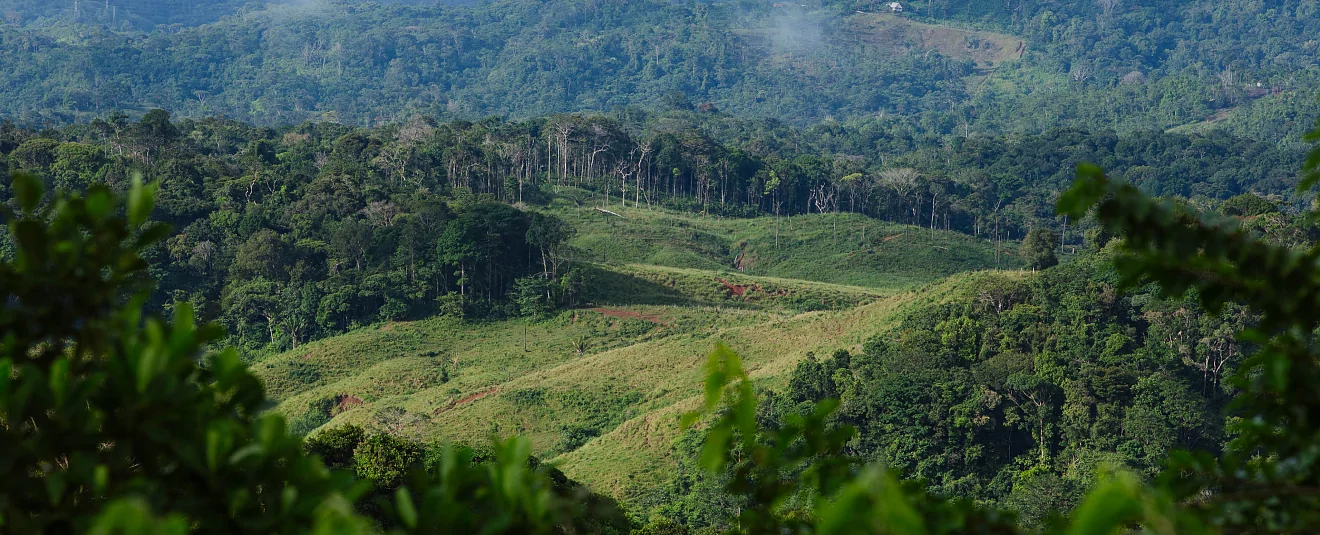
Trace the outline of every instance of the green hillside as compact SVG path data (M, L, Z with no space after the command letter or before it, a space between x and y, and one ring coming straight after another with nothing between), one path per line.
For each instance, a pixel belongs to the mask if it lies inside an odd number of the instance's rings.
M963 234L890 223L856 214L820 214L775 218L734 219L678 214L670 211L612 205L608 209L617 216L590 209L576 209L563 197L551 206L555 214L574 223L580 234L570 242L584 258L597 261L741 272L750 275L788 278L883 289L906 288L935 281L954 273L996 267L995 244ZM1001 244L1000 266L1008 270L1019 266L1014 244Z
M529 377L526 383L567 391L592 387L595 370L605 370L616 384L628 385L643 396L626 414L628 418L610 431L576 449L553 457L553 462L573 478L626 501L642 497L673 476L674 443L680 432L679 415L700 406L704 355L717 340L737 349L751 377L764 386L783 389L795 367L810 353L825 355L843 347L858 352L863 342L898 325L905 313L913 308L970 295L990 273L961 274L919 290L900 293L850 310L808 313L781 320L718 330L713 336L666 340L636 348L624 348ZM517 409L497 399L477 403L466 413L473 416L489 410L505 419L518 413ZM550 423L573 415L550 412Z
M11 150L10 159L54 174L13 173L0 250L0 278L10 291L0 355L0 517L17 532L417 533L457 532L682 535L715 533L1120 533L1315 532L1320 500L1304 486L1315 480L1316 348L1316 276L1316 214L1296 214L1263 195L1238 195L1201 214L1204 199L1156 199L1085 164L1057 211L1072 221L1095 217L1083 250L1060 263L1053 225L1032 227L1019 249L1031 271L955 271L1004 256L1002 248L914 227L882 226L825 213L791 219L734 220L621 207L618 211L556 201L547 213L457 190L450 200L423 199L408 212L379 200L333 230L330 245L263 215L253 200L242 223L224 200L210 217L250 237L227 259L210 240L192 246L151 217L159 186L134 173L125 195L100 182L80 191L65 187L83 176L48 156L86 158L98 148L38 136ZM197 319L206 295L172 291L168 309L151 305L161 250L200 275L229 262L235 281L221 289L221 305L266 320L245 327L288 333L291 350L280 353L227 350L223 326ZM883 246L908 235L925 250L965 249L959 259L906 252L906 262L844 262L859 250L890 259ZM918 222L922 204L937 222L939 194L909 195L914 169L882 173ZM360 285L322 284L316 269L359 276L374 257L389 256L396 271L363 277ZM272 146L253 142L241 160L257 167L247 189L287 194L260 182ZM172 136L167 118L153 112L140 131L160 156ZM374 326L353 300L389 285ZM610 252L674 264L734 261L714 269L610 260ZM436 303L436 315L402 315L403 298ZM331 337L309 336L309 322L346 321ZM812 204L839 210L825 187L811 191ZM361 152L366 140L341 136L336 150ZM858 173L840 177L841 187L856 188ZM1304 172L1320 172L1318 148ZM164 189L162 207L182 200ZM216 236L193 224L183 232ZM62 188L47 197L46 178Z
M352 424L426 440L448 440L481 444L491 436L519 435L531 438L536 454L550 458L571 477L624 499L663 480L664 459L673 454L670 443L678 431L676 417L701 394L704 356L718 340L738 347L755 378L781 387L796 364L810 352L824 354L840 347L860 348L862 341L895 324L898 314L910 304L938 299L973 285L976 278L961 277L919 292L901 292L850 309L799 313L773 307L756 309L698 306L625 306L571 311L541 322L508 321L466 325L446 318L382 326L328 339L255 363L251 369L268 384L280 410L305 426L330 420L329 427Z
M862 342L891 326L909 305L940 300L975 287L978 276L960 276L921 290L891 293L883 297L862 289L743 276L742 281L779 284L797 291L822 288L850 294L862 304L856 307L800 313L771 302L746 306L731 295L725 306L713 306L696 294L692 306L625 305L569 311L547 320L465 323L445 318L383 325L324 340L252 364L253 371L265 381L279 409L304 426L329 422L329 427L355 424L423 439L483 443L491 434L529 436L538 455L549 457L572 477L620 497L634 496L663 479L664 459L673 454L670 443L678 431L676 417L700 396L703 357L718 340L738 347L756 379L781 387L798 361L810 353L826 354L840 347L860 348ZM695 276L701 271L629 267L624 272Z
M469 6L345 0L278 2L123 0L109 4L10 0L0 4L11 24L0 25L0 114L33 123L86 121L117 110L142 111L158 106L192 117L222 115L270 125L326 120L368 126L400 121L415 113L473 120L493 115L519 117L633 107L774 118L801 126L818 122L901 118L905 134L942 136L1044 131L1061 126L1127 131L1161 129L1202 122L1226 110L1238 109L1226 128L1271 139L1297 139L1306 126L1292 114L1276 114L1281 99L1293 110L1314 114L1314 82L1320 75L1315 59L1316 9L1309 0L1208 4L1191 8L1169 0L1138 6L1077 1L1013 5L961 0L910 6L901 16L884 13L883 4L866 0L823 0L805 3L632 1L624 2L498 0ZM1267 106L1244 105L1264 98L1276 102Z
M782 218L775 246L775 218L731 219L612 205L607 214L558 197L550 211L575 225L577 264L585 269L584 307L561 312L551 318L467 321L446 317L369 326L257 360L250 367L265 383L278 408L303 432L352 423L421 439L483 443L490 435L530 437L537 455L552 459L574 478L625 498L663 477L663 462L677 429L674 416L700 393L703 357L718 340L739 346L757 379L781 385L798 361L813 352L824 354L840 347L854 347L895 322L895 315L910 303L940 298L969 284L966 276L939 282L952 273L994 268L994 245L959 234L881 222L858 216L813 215ZM1005 264L1017 265L1012 256L1004 255Z

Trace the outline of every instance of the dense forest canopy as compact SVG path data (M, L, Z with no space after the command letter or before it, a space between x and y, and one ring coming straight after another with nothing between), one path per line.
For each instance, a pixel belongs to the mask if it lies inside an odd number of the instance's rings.
M1317 7L1309 0L1132 3L1126 2L916 2L898 17L882 13L883 3L852 0L787 5L756 1L718 2L555 0L549 2L503 1L467 6L377 4L327 0L296 6L255 6L211 24L128 31L52 8L50 3L14 3L0 32L5 80L1 112L29 123L64 123L123 110L163 107L192 117L218 114L266 125L330 119L366 126L402 121L413 113L469 119L501 114L521 118L570 111L600 111L629 106L689 105L798 123L899 115L929 134L1039 132L1062 126L1131 130L1222 126L1257 139L1297 139L1315 110ZM195 9L226 9L230 2Z
M1230 401L1237 390L1226 381L1255 348L1234 338L1235 333L1255 325L1259 318L1250 310L1233 305L1218 315L1208 314L1194 299L1161 300L1154 284L1133 292L1121 293L1112 250L1022 280L992 275L979 280L977 289L948 302L921 307L904 316L898 328L874 337L859 354L843 349L832 355L811 356L797 366L785 391L766 393L760 417L783 424L793 415L808 415L818 401L841 399L837 419L859 430L846 450L865 459L878 461L928 485L929 490L942 496L970 498L1017 511L1027 523L1040 526L1052 512L1072 510L1092 485L1096 469L1116 465L1150 477L1159 473L1173 451L1186 448L1221 453L1230 437ZM647 498L659 502L657 509L689 526L723 525L718 511L740 501L721 491L697 465L687 464L676 482ZM692 447L695 436L680 444Z
M44 26L66 24L81 24L99 26L118 31L150 31L158 29L174 29L211 23L229 15L269 7L304 6L314 3L306 0L69 0L2 0L0 10L11 24L29 26ZM440 4L457 5L475 3L471 0L383 0L375 3Z
M509 206L543 205L556 192L598 207L641 206L729 216L853 213L926 228L956 231L997 242L1022 239L1031 228L1054 228L1068 244L1082 244L1082 232L1069 232L1050 210L1078 162L1097 161L1155 194L1189 197L1208 209L1236 195L1271 195L1270 205L1293 206L1299 151L1222 134L1113 133L1058 130L1039 136L984 137L931 147L898 131L826 126L806 131L685 112L652 116L563 115L527 121L437 122L420 117L377 130L326 123L268 129L219 119L173 121L167 112L155 109L136 122L123 116L41 133L6 125L0 139L3 168L37 173L50 187L80 190L101 182L122 190L136 171L161 182L159 216L180 231L163 246L149 251L162 284L154 302L189 301L207 318L223 318L237 344L249 349L289 347L375 321L413 319L441 313L495 318L578 303L582 274L561 268L574 253L564 246L572 231L554 217ZM1293 242L1307 239L1310 228L1284 221L1271 231ZM725 142L705 134L722 131Z

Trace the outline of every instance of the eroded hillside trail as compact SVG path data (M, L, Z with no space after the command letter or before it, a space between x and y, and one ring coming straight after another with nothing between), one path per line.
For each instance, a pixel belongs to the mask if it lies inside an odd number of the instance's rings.
M492 387L485 390L473 393L453 401L433 412L433 416L437 416L461 406L465 405L496 394L499 392L499 387Z

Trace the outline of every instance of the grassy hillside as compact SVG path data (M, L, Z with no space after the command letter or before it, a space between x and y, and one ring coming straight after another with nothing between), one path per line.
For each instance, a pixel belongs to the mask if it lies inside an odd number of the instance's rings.
M840 348L853 349L870 337L897 325L904 311L923 304L945 301L975 290L986 277L1021 276L1020 272L1004 273L977 273L958 275L920 290L905 292L848 311L807 313L785 320L724 329L709 339L689 341L673 339L647 346L640 357L631 347L593 357L589 360L531 376L526 379L561 389L585 388L592 376L582 370L604 370L640 392L649 394L628 413L634 416L582 447L552 459L567 475L623 500L637 499L666 479L672 462L672 444L679 434L679 416L700 405L703 357L715 341L723 341L740 353L751 376L766 387L783 387L795 366L809 352L824 354ZM495 406L499 400L483 400L481 404ZM472 413L477 414L481 407L473 406Z
M850 33L862 42L892 47L895 54L907 53L913 50L935 50L946 56L959 59L972 59L980 68L989 68L1006 61L1020 59L1025 52L1026 44L1021 38L1001 33L967 30L945 25L932 24L914 21L908 18L887 13L861 13L846 18L845 35Z
M845 309L876 301L882 293L865 288L686 269L635 265L622 267L594 266L589 269L587 295L594 307L564 312L553 318L537 321L521 319L489 322L469 322L445 317L406 323L392 323L364 328L259 360L251 367L266 383L271 397L280 403L279 410L296 418L307 431L342 411L362 405L373 412L403 396L418 394L437 410L474 393L575 358L672 336L774 321L808 310Z
M599 261L740 272L752 275L799 279L880 289L903 289L936 281L955 273L995 267L995 244L962 234L885 222L854 214L817 214L778 218L728 219L612 205L607 208L622 218L574 205L563 197L551 206L553 211L576 225L580 233L572 242L583 258ZM1001 268L1019 268L1014 245L1002 246Z
M317 342L253 363L253 371L264 380L279 409L308 429L328 421L332 415L361 406L361 411L374 414L403 398L425 400L432 413L454 401L539 370L577 358L580 341L585 355L694 330L714 322L733 325L765 319L757 311L719 310L688 307L644 307L621 309L577 310L540 322L517 320L473 324L449 318L436 318L418 322L385 324Z
M571 476L622 498L633 497L663 478L679 415L700 393L703 358L719 340L742 352L754 376L770 385L781 384L797 362L811 352L822 353L858 345L895 323L898 314L912 303L938 298L974 285L977 275L960 275L940 283L950 274L994 267L994 245L953 233L885 223L856 216L819 215L735 220L611 205L612 216L559 198L550 209L579 228L573 243L587 272L586 306L548 318L476 322L445 318L371 326L256 361L251 367L265 381L279 411L291 417L297 430L309 432L323 425L355 424L419 438L482 442L490 436L520 434L532 439L537 455L553 459Z
M687 306L750 307L760 308L769 307L799 311L851 308L873 300L881 295L881 290L869 288L773 277L750 276L731 270L718 271L633 264L596 268L590 271L586 297L591 304L612 305L658 304Z
M781 387L796 364L810 352L824 354L840 348L858 348L866 339L895 325L908 307L972 291L986 274L969 274L924 289L897 293L851 309L797 313L782 310L694 307L637 306L573 311L547 321L528 324L518 321L463 325L442 319L363 330L259 363L255 368L268 380L284 362L301 361L314 366L337 360L359 363L363 370L294 396L283 388L279 410L296 415L325 410L337 413L331 425L356 424L427 440L453 440L478 444L493 436L522 435L530 438L538 455L551 459L569 476L622 499L636 498L666 478L672 442L679 434L678 416L700 398L705 354L721 340L740 351L753 377L768 386ZM579 356L573 342L584 335L591 343ZM530 341L527 351L521 345L525 327ZM329 408L320 400L330 400L339 406Z

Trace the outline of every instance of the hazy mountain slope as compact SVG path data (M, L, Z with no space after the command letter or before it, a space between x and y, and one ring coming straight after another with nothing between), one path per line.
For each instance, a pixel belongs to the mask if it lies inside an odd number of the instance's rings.
M1251 103L1309 94L1320 75L1312 35L1320 31L1312 4L1299 0L1230 4L1130 6L1099 14L1093 1L1022 5L1007 15L969 3L947 2L931 13L915 5L900 19L876 16L874 3L839 2L787 8L752 2L679 4L665 1L507 0L474 7L409 6L330 1L252 11L200 27L163 30L144 35L68 29L0 28L0 49L5 50L1 114L34 122L71 120L121 109L166 108L191 115L221 114L268 124L332 118L362 125L402 119L412 113L473 118L502 113L522 117L567 111L711 104L703 108L805 123L821 120L893 115L919 118L917 129L942 134L982 131L1042 131L1062 125L1128 129L1164 129L1203 120L1229 108L1241 118L1226 125L1268 137L1295 136L1301 127Z
M152 31L158 26L193 26L210 23L239 12L259 10L269 5L303 7L326 2L326 0L0 0L0 11L11 24L43 26L66 24L92 25L120 31ZM449 5L472 4L477 0L373 0L379 4L397 3L422 5L445 4ZM338 0L340 4L365 3L369 0Z

